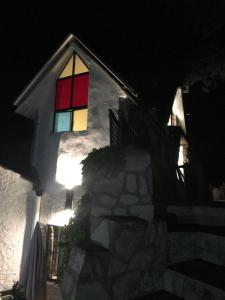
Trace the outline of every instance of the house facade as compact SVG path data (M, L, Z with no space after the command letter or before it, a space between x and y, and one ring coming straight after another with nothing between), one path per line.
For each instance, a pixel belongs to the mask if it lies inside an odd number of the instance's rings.
M21 202L14 201L17 209L21 212L17 216L18 220L23 219L23 224L18 228L8 225L14 236L19 230L24 238L17 246L17 252L21 254L16 258L14 265L17 269L16 274L10 277L6 284L1 285L0 290L8 289L12 286L13 280L17 280L25 258L27 254L29 241L34 227L37 221L47 225L64 225L70 216L65 214L66 193L73 190L73 203L81 197L82 193L80 186L82 179L80 162L93 150L109 145L110 140L109 131L109 110L118 111L120 101L135 101L137 96L133 90L114 73L100 60L79 40L70 34L40 71L15 101L16 113L34 122L34 129L31 153L29 158L33 176L31 181L23 180L18 184L26 187ZM7 270L9 262L4 266ZM1 265L5 263L2 257Z

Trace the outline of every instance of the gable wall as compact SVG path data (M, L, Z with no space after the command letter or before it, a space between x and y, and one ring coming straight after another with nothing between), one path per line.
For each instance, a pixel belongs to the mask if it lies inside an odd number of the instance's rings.
M121 92L120 87L111 79L107 73L92 60L88 57L75 45L69 47L61 58L48 73L24 102L18 107L17 112L30 118L34 118L36 123L36 132L34 140L33 151L31 157L32 163L36 168L44 190L48 189L55 177L56 164L59 148L59 153L69 153L73 156L85 156L94 148L102 147L109 144L109 131L108 108L117 109L119 96ZM90 69L89 97L88 118L88 131L72 133L56 134L52 133L54 118L55 84L57 78L73 52L74 48Z

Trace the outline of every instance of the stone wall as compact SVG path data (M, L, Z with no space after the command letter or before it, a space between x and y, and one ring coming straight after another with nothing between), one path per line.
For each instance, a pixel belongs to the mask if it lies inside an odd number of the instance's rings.
M96 216L107 216L111 215L122 216L133 216L140 217L149 221L153 219L153 189L151 169L151 162L149 154L142 150L135 150L131 148L127 148L124 169L116 175L118 176L107 178L98 174L93 178L93 184L91 184L91 192L92 206L91 215Z
M4 168L0 166L0 186L1 196L0 200L1 204L0 225L0 290L10 289L15 281L19 279L21 261L23 250L25 250L27 245L24 245L24 236L26 228L26 222L27 218L32 212L32 205L28 201L30 192L32 189L31 183L20 177L20 175Z
M130 218L126 220L118 220L110 218L111 219L103 219L97 230L94 231L91 236L92 243L87 248L74 247L70 257L70 261L66 270L62 284L62 292L64 300L70 300L74 299L79 300L91 299L96 300L105 300L109 299L120 300L129 299L150 293L161 288L163 283L163 271L166 264L166 252L167 244L165 228L163 223L157 222L148 222L137 220Z
M154 219L153 200L153 193L150 156L145 151L128 148L125 153L125 161L124 168L115 176L103 176L101 171L93 176L87 191L89 199L88 207L86 211L90 211L90 225L88 242L81 246L74 246L61 285L63 300L83 300L88 299L97 300L126 300L147 294L163 287L163 272L167 262L167 231L164 222ZM85 211L84 207L81 211Z

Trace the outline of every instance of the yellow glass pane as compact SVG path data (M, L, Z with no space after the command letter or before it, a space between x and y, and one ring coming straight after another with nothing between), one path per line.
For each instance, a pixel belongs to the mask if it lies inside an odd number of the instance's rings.
M75 68L74 73L75 75L78 74L89 72L89 70L78 55L76 55L75 60Z
M80 109L82 110L77 110L73 112L73 131L80 131L87 130L87 125L88 113L88 109Z
M72 76L73 74L73 55L62 72L59 77L60 78L69 77L67 76Z

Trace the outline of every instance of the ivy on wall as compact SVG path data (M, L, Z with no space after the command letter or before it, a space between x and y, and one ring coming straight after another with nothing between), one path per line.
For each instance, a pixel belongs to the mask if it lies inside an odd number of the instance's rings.
M95 149L89 154L87 158L82 161L83 167L83 183L88 193L88 188L91 182L98 180L99 177L104 178L108 178L117 176L124 168L125 162L125 152L124 148L116 146L112 147L108 147L101 148L99 149ZM70 220L70 223L62 228L62 239L60 243L61 249L61 260L59 274L59 278L61 278L67 265L69 260L70 254L74 246L85 246L89 242L90 224L90 206L91 200L88 194L86 194L79 200L76 216Z
M112 147L108 146L103 148L98 149L94 149L82 162L83 166L83 182L85 186L90 182L91 178L96 179L100 176L105 178L116 177L119 173L124 168L125 162L125 151L123 147L115 146Z
M24 294L24 291L23 286L20 285L19 282L15 282L15 283L12 288L12 296L14 297L9 299L20 300L27 300L27 299Z
M74 246L81 246L85 244L89 239L90 213L87 208L84 214L80 214L80 217L79 215L79 211L83 210L82 209L89 200L89 199L88 195L84 195L78 204L78 216L71 218L69 224L63 227L61 233L61 243L60 241L59 245L61 248L61 256L59 270L59 279L62 279L62 277L69 260L70 254Z

